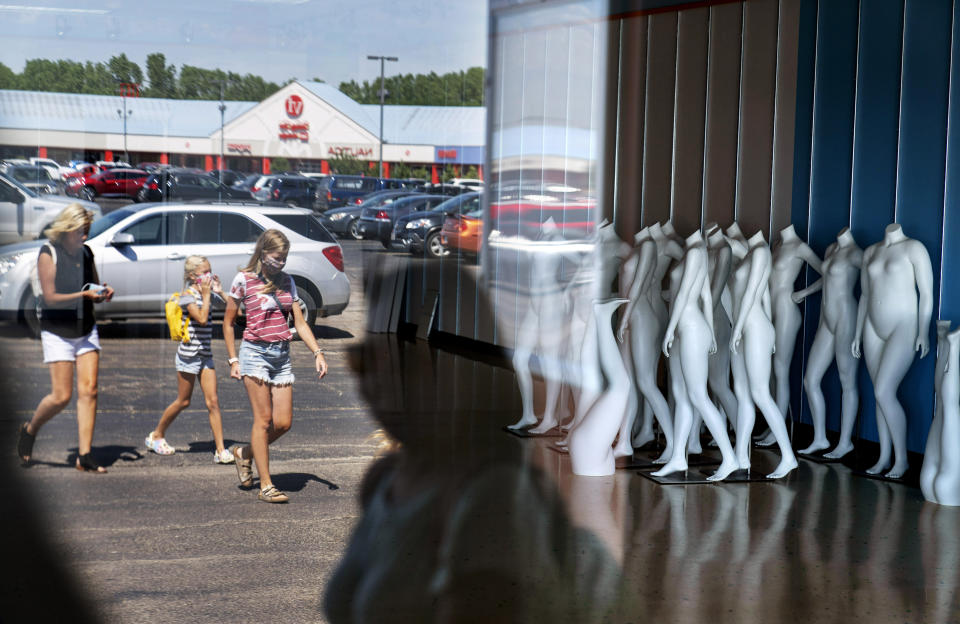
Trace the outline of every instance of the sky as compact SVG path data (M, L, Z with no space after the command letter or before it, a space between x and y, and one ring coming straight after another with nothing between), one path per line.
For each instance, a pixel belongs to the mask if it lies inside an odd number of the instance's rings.
M309 79L319 78L335 86L352 79L358 81L379 79L380 62L366 59L368 55L396 56L400 61L386 63L386 75L435 72L439 74L486 65L487 0L167 0L163 2L64 0L34 2L13 0L12 4L0 4L0 61L19 74L28 58L105 62L115 54L124 53L146 72L146 55L160 51L177 69L184 64L256 75L280 84L290 78Z

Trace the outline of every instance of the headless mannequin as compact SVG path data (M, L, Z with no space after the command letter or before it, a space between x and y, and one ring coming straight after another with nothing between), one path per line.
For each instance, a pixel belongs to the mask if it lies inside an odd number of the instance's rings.
M715 225L708 239L708 253L710 272L710 284L713 306L714 329L717 347L717 352L709 358L709 370L708 381L710 390L722 406L726 416L735 430L738 410L737 400L730 387L730 360L729 341L732 328L730 319L722 301L725 297L729 308L729 292L726 287L732 267L732 252L721 230Z
M814 441L799 453L806 454L818 452L829 447L825 427L826 408L821 386L822 379L830 364L836 359L842 390L840 438L835 448L824 457L837 460L853 450L852 433L859 404L857 373L857 363L847 347L853 340L856 324L857 302L852 293L863 261L863 253L854 240L849 228L844 227L835 240L827 249L821 269L822 277L809 287L794 294L793 301L799 303L812 293L823 290L818 329L807 357L804 386L809 403L814 430Z
M767 478L782 478L798 465L790 444L783 417L769 392L771 365L771 357L775 349L775 331L770 316L769 274L772 262L771 254L760 230L748 240L749 248L743 260L733 272L734 285L732 293L734 323L730 344L731 353L737 354L742 342L743 349L742 360L747 376L750 396L763 415L775 437L781 452L781 462ZM752 409L748 412L741 409L738 416L744 419L739 421L737 427L737 461L741 469L750 469L749 453L750 433L753 428L755 415Z
M721 416L707 395L708 355L716 351L713 329L713 308L708 273L706 246L698 229L686 239L686 250L682 261L671 273L670 317L663 343L663 352L670 360L670 383L676 406L674 424L674 449L670 461L653 475L662 476L687 469L686 440L691 432L694 408L699 412L718 445L723 458L721 465L708 479L712 481L722 480L737 468L737 463Z
M948 334L946 338L949 346L949 356L941 386L943 419L942 424L939 470L934 481L934 491L937 504L953 506L960 506L960 329Z
M654 297L662 304L660 286L656 282L657 244L650 236L649 228L645 228L637 236L636 258L637 264L627 295L628 300L618 328L617 336L622 343L626 337L629 342L636 384L646 404L651 408L664 435L666 447L655 463L665 463L672 453L673 443L673 429L669 407L656 382L656 375L664 329L654 306Z
M613 334L611 319L616 308L627 300L618 298L594 302L594 328L597 333L598 355L602 371L608 382L607 388L591 406L579 424L569 434L569 452L573 474L585 476L605 476L615 474L615 459L612 447L629 400L631 382Z
M769 281L772 307L772 320L774 325L776 338L776 347L773 359L773 369L775 384L775 398L778 409L786 416L790 401L790 369L796 344L797 336L802 323L802 317L798 306L792 297L795 282L805 262L817 272L822 274L821 261L807 244L798 237L792 224L780 231L780 243L773 252L772 268ZM773 443L772 432L760 444Z
M938 320L936 325L937 337L935 376L934 382L935 394L935 410L927 440L919 480L920 488L925 499L934 503L938 502L934 488L935 480L940 471L942 436L944 412L943 381L950 358L950 346L947 336L950 330L951 321ZM952 389L948 386L948 394Z
M625 367L630 378L629 395L614 449L615 458L633 456L632 431L636 420L638 416L639 398L634 372L633 359L629 342L618 339L620 353ZM635 245L620 265L619 270L618 289L619 297L627 300L630 287L633 282L639 265L638 249ZM621 324L626 314L621 314Z
M534 354L538 355L545 386L545 404L543 418L539 425L530 429L528 433L543 434L558 426L556 408L562 383L561 356L561 334L555 330L565 325L567 316L563 298L563 291L559 282L558 273L562 257L560 253L533 253L531 264L531 285L527 308L522 321L512 361L517 378L522 400L523 410L521 419L508 428L519 429L529 427L537 422L533 407L533 386L529 360ZM561 238L552 217L542 225L542 240L557 240Z
M907 237L898 223L887 226L883 241L868 247L864 254L857 322L852 352L857 359L861 354L861 346L874 387L880 448L879 461L866 471L870 474L878 474L889 468L886 478L902 478L908 467L906 440L906 415L897 397L897 390L913 361L915 351L920 351L922 359L929 351L928 333L932 310L933 272L928 252L921 242ZM892 449L894 462L890 469Z

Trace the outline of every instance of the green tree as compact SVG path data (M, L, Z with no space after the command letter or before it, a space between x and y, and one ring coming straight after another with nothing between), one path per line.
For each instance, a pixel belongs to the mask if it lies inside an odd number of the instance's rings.
M174 66L166 64L165 54L159 53L153 53L148 55L146 61L147 75L149 83L149 87L143 91L145 96L158 98L176 98L177 83L176 70Z
M0 89L18 89L19 77L11 68L0 62Z
M409 74L393 76L384 79L384 87L387 93L386 103L400 105L467 106L481 106L483 101L485 73L482 67L473 67L466 71L450 72L441 76L433 72L426 74ZM379 78L371 82L365 80L361 85L352 80L340 83L339 90L348 96L362 104L379 104Z
M366 173L368 166L366 161L362 161L354 156L342 153L328 160L329 166L332 173L347 175L360 175Z
M118 93L117 86L109 69L104 63L94 63L87 61L84 67L84 82L83 93L105 95Z
M119 55L111 57L107 65L115 83L129 83L142 85L144 79L142 70L136 63L127 58L124 52Z
M290 171L290 164L288 160L284 157L277 157L271 159L270 164L270 169L271 173L281 173Z

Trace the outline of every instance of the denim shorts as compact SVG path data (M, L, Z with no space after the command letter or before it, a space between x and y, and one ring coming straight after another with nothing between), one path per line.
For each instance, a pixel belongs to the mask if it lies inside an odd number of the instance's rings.
M239 354L240 374L261 380L271 385L290 385L294 383L294 377L292 370L290 352L290 343L286 341L268 343L262 342L252 342L244 340L241 344Z
M196 356L182 357L178 351L175 357L175 366L177 371L199 375L203 368L214 369L214 361L212 356L194 355Z

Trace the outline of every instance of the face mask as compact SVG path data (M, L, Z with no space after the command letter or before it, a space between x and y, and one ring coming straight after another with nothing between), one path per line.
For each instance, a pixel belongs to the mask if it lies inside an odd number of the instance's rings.
M261 261L264 266L274 270L281 270L285 265L285 261L280 261L266 256L262 256Z
M210 271L197 275L195 279L197 283L201 283L210 279L212 275L213 274Z

